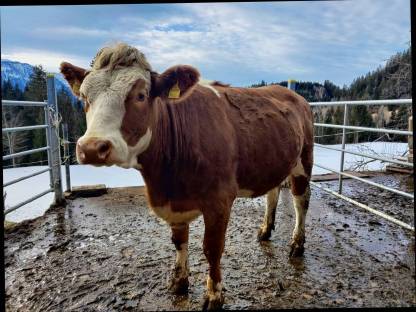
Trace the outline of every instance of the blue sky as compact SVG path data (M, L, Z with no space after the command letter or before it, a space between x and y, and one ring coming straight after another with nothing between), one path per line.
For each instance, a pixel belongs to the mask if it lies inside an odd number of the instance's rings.
M139 48L147 57L154 70L161 72L174 64L189 64L198 68L205 79L219 80L237 86L246 86L260 81L277 82L290 78L302 81L313 81L322 82L327 79L340 86L349 84L357 77L384 64L390 56L410 46L410 0L353 0L349 1L325 1L234 3L144 4L1 7L1 57L28 63L33 65L40 64L49 71L56 72L61 61L68 61L86 68L99 48L110 43L124 41Z

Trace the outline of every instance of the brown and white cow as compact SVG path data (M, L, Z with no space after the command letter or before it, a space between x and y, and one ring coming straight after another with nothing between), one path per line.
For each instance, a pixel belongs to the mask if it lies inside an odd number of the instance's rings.
M133 47L123 44L103 48L97 55L91 71L63 62L61 66L61 71L71 86L74 93L84 101L87 123L87 130L77 143L77 158L79 163L110 166L115 164L124 168L137 168L145 180L148 201L155 214L171 225L172 239L177 251L176 261L170 288L176 292L188 291L188 239L189 223L202 214L205 225L203 249L209 264L205 309L217 308L223 304L220 263L224 247L225 235L233 201L237 196L255 197L267 194L267 205L263 223L258 234L259 240L268 240L274 227L275 212L279 195L279 185L289 176L296 215L296 222L292 237L290 256L299 256L303 254L305 237L305 218L310 197L309 184L313 160L313 126L310 106L304 98L286 88L276 85L257 88L244 88L230 87L217 82L205 84L199 80L200 73L189 65L178 65L170 68L161 74L154 72L143 54Z

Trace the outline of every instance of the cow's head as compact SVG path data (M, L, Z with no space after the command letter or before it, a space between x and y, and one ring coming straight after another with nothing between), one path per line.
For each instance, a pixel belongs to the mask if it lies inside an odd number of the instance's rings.
M153 108L155 102L180 101L189 94L199 79L199 73L195 68L185 65L174 66L160 75L152 71L151 67L142 53L135 48L124 44L117 45L101 49L95 59L91 70L84 69L65 62L61 63L61 72L69 83L74 94L83 100L87 123L87 129L84 135L78 139L76 149L77 161L82 164L90 164L98 166L106 165L107 166L116 165L126 168L138 167L137 156L144 152L152 142L152 122L155 118L155 112Z

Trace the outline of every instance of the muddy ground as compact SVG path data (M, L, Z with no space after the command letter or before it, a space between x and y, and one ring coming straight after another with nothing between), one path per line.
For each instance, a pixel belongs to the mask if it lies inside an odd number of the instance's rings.
M149 213L143 192L135 188L109 189L108 194L98 197L69 199L66 207L54 208L38 219L24 222L5 235L6 307L8 311L119 311L152 310L200 310L204 293L207 264L202 250L203 228L202 216L192 223L190 229L190 287L188 296L174 296L167 291L167 280L175 257L174 246L170 243L170 227ZM225 309L250 309L332 307L384 307L415 306L415 241L413 233L314 188L306 224L305 257L295 260L288 260L289 242L294 222L294 214L290 193L286 188L281 193L276 219L276 228L269 242L257 243L256 236L264 213L265 198L236 200L233 207L222 263L225 292ZM345 180L344 192L374 208L378 208L410 224L414 224L414 209L412 201L352 180ZM412 177L397 175L378 175L371 180L402 189L413 190ZM337 181L321 183L336 190Z

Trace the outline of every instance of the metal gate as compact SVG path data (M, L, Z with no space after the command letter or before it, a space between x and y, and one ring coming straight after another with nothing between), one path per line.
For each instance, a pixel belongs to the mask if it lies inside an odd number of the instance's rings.
M17 204L5 210L4 215L9 213L51 192L54 192L54 204L61 205L64 201L62 189L61 166L59 135L59 125L57 99L55 87L55 78L53 74L48 74L47 79L47 101L43 102L2 100L2 107L9 106L17 106L36 107L44 109L44 114L45 124L10 128L2 128L2 133L33 130L40 129L45 129L47 146L30 150L24 151L3 156L3 161L39 152L47 151L48 159L48 168L40 170L31 174L18 178L3 184L3 188L38 175L49 172L50 176L50 184L48 189ZM4 205L4 196L3 203Z
M412 105L412 99L400 99L396 100L378 100L356 101L321 102L313 102L309 104L312 106L344 106L344 118L343 125L338 125L318 123L314 123L314 126L331 128L342 129L342 149L322 144L314 143L314 147L322 148L339 151L341 152L340 163L340 167L339 171L334 169L329 168L321 164L314 163L314 166L336 173L339 177L339 186L338 193L332 190L324 187L315 182L311 182L312 186L320 189L355 205L390 221L412 231L416 231L414 227L384 213L376 210L362 203L356 201L342 194L342 177L348 177L359 181L379 188L414 200L414 195L367 180L344 172L344 155L347 153L391 163L397 164L413 168L413 163L366 154L350 151L345 149L346 137L346 129L364 131L411 136L411 140L413 140L413 131L398 130L381 128L374 128L354 126L348 126L348 107L352 105Z

